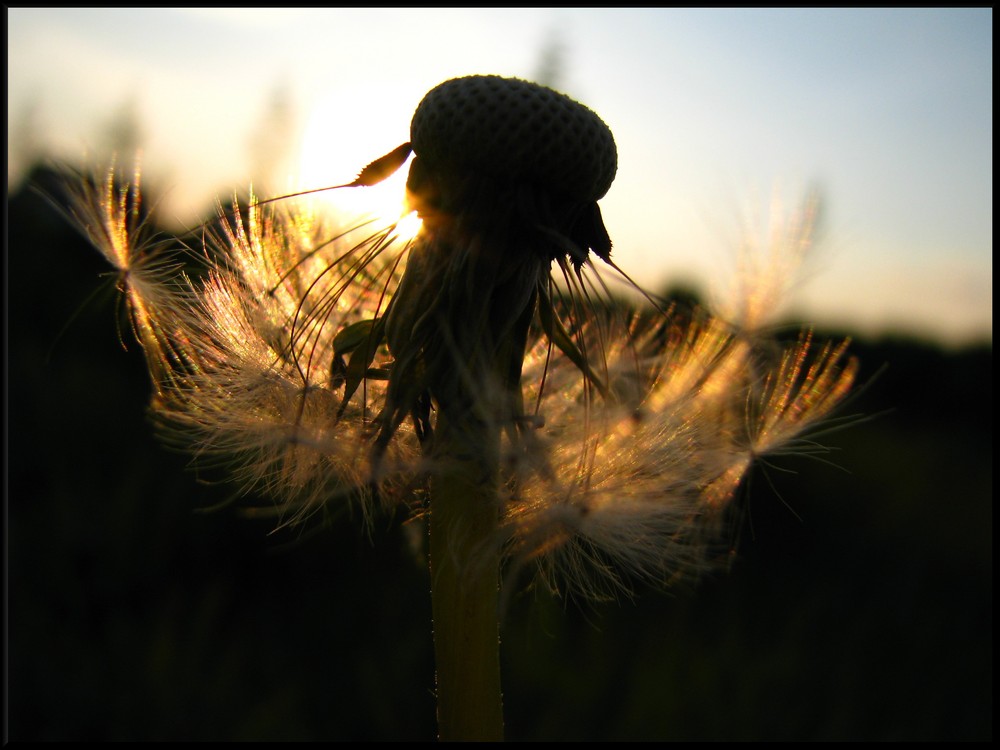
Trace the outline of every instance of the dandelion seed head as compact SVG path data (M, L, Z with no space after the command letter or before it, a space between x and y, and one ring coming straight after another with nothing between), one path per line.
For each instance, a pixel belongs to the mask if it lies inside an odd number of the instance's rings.
M617 170L617 151L611 131L598 116L584 106L549 88L523 80L493 76L469 76L449 80L432 89L419 104L411 123L411 142L418 157L432 164L435 169L450 169L538 183L558 193L565 193L582 202L594 202L607 194Z
M424 224L413 241L401 241L397 225L360 224L343 231L299 201L236 203L200 235L202 272L189 277L137 232L137 196L108 182L78 202L78 220L122 278L134 323L157 387L153 407L166 440L193 452L198 465L225 468L243 493L274 497L281 524L296 523L333 507L358 507L370 518L380 506L403 505L424 513L414 488L464 462L483 466L484 487L495 487L498 526L484 547L501 548L514 569L530 562L554 587L600 599L628 592L636 580L665 584L709 570L739 487L758 458L813 450L810 432L844 400L857 370L844 345L816 347L809 334L784 349L765 330L795 264L811 243L815 208L810 203L771 237L764 262L753 260L762 247L748 244L735 294L714 313L624 312L613 303L599 265L618 272L610 260L611 243L596 202L609 189L618 165L612 133L594 112L552 90L516 79L475 76L448 81L427 94L410 123L413 154L406 186ZM365 168L357 184L365 185L406 161L405 145Z

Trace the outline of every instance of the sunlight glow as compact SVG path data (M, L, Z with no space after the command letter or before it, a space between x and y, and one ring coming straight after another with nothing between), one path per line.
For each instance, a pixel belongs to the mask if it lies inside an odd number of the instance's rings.
M303 135L299 166L299 190L306 190L352 182L366 165L390 151L402 142L395 128L380 125L384 118L376 116L357 117L345 111L345 97L341 95L318 102L310 115ZM398 222L397 233L402 240L413 238L422 222L406 207L405 190L407 169L405 165L384 181L374 186L345 188L318 193L315 197L327 204L330 209L346 220L375 217L381 225Z

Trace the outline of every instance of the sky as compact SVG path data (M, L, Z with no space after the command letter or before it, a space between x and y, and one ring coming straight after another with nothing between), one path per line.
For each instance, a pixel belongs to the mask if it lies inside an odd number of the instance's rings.
M797 207L812 189L822 197L820 234L789 294L786 313L811 323L872 335L891 333L928 337L952 346L992 337L992 9L338 9L74 9L8 8L8 188L17 189L27 164L40 154L94 167L107 158L113 142L140 145L144 185L164 196L159 210L179 225L191 226L209 213L213 200L254 185L272 194L349 182L365 164L409 140L409 119L425 92L451 77L485 73L545 80L600 114L615 135L620 161L615 183L601 205L617 263L643 286L659 292L674 284L693 285L709 293L733 276L740 237L765 238L772 218Z

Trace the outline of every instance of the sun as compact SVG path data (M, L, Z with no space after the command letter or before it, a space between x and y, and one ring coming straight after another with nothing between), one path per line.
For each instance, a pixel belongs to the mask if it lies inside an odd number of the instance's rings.
M365 166L407 140L406 130L399 134L398 124L390 114L382 116L363 106L359 108L354 96L340 93L318 101L310 114L302 136L299 166L299 190L309 190L330 185L350 184ZM380 224L396 224L395 234L404 241L416 235L421 223L418 217L406 207L405 188L407 170L405 166L382 182L372 186L345 188L317 193L315 198L322 201L340 217L346 220L373 218ZM359 109L367 114L359 117L356 113Z

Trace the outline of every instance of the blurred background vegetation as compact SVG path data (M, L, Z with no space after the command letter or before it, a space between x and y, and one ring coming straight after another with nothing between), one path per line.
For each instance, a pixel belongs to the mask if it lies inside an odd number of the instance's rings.
M44 198L28 187L8 197L8 731L10 740L429 740L435 736L430 602L426 567L410 552L417 528L386 518L367 536L359 518L345 517L325 529L271 534L274 519L248 519L239 504L203 512L231 498L229 488L212 484L156 441L146 413L150 386L141 355L122 319L106 264ZM833 465L791 458L750 478L732 570L666 593L641 589L633 602L583 606L531 590L514 599L503 628L504 685L508 738L519 740L990 740L992 728L992 343L953 352L924 341L891 338L853 341L852 352L862 360L861 388L842 413L871 417L826 437ZM27 184L57 194L59 174L37 168Z

